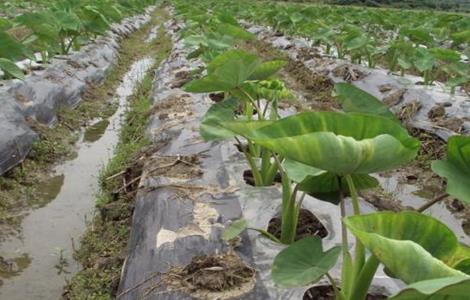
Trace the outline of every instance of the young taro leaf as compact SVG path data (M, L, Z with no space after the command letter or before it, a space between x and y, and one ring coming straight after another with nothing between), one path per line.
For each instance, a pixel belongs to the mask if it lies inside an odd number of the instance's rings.
M368 114L381 116L393 120L397 120L395 116L388 108L385 104L375 97L368 93L348 83L339 83L335 85L335 91L337 99L340 103L344 111L347 112L366 113Z
M435 161L432 164L432 170L439 175L447 179L447 193L454 197L455 197L464 202L470 203L470 137L462 136L455 136L448 139L447 160Z
M273 264L272 273L273 282L283 287L298 287L317 282L324 275L335 265L341 252L341 247L334 247L324 252L321 239L318 237L307 237L296 242L280 252L276 257Z
M218 56L208 64L207 69L208 75L200 79L194 80L188 83L184 87L184 89L189 92L200 93L222 91L229 91L238 87L250 77L261 63L257 56L245 52L240 50L230 50Z
M240 235L246 228L247 230L248 225L245 219L240 219L231 223L224 231L222 235L222 239L226 241L232 240L233 239Z

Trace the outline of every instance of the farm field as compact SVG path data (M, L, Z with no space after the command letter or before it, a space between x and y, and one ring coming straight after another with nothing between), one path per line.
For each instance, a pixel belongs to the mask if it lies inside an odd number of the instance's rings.
M95 1L8 1L0 4L0 248L0 299L122 299L265 299L342 300L467 299L470 294L470 16L447 11L354 6L315 2L200 0L105 0Z

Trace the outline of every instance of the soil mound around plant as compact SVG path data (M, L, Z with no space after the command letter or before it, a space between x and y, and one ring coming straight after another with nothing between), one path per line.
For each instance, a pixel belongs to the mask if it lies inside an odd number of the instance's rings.
M335 296L334 291L332 286L317 286L311 288L307 290L303 297L303 300L336 300ZM378 300L387 299L387 296L383 295L378 295L368 294L366 298L366 300Z
M328 232L321 222L318 219L315 215L308 210L304 209L300 209L299 218L297 228L296 237L295 239L296 241L309 236L318 236L322 238L326 237L328 234ZM270 220L267 231L279 239L281 236L281 216L277 216Z

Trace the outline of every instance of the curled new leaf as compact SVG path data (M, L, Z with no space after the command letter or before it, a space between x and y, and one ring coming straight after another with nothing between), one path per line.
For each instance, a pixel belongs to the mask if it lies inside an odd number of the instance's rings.
M228 241L233 239L240 235L247 227L248 225L246 220L244 219L240 219L233 222L227 227L223 233L222 238L224 240Z

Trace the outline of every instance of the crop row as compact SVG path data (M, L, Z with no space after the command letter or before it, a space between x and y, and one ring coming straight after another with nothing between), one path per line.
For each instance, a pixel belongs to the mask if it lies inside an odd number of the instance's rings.
M420 148L420 142L412 137L382 102L365 92L347 83L336 84L336 96L344 112L302 112L282 119L278 104L293 97L282 81L276 78L276 73L284 67L284 61L264 61L255 54L239 49L242 42L253 39L253 35L243 29L231 13L235 10L239 15L256 14L243 10L258 6L245 3L241 5L203 0L195 4L180 0L173 0L180 18L185 21L186 27L180 32L188 48L192 51L189 57L202 59L207 65L199 77L183 86L188 93L220 93L223 97L211 106L201 122L200 133L206 141L234 139L239 151L243 152L253 175L256 187L273 185L276 174L281 173L282 183L281 232L277 236L261 228L252 228L245 219L236 220L226 229L223 238L229 240L246 230L254 230L277 243L288 246L277 255L272 268L272 278L277 285L288 288L314 284L322 278L329 279L337 299L365 300L372 281L380 265L384 265L390 277L402 280L407 286L390 299L466 299L470 285L470 248L460 243L452 230L438 220L421 212L440 200L451 196L470 203L469 177L470 173L470 137L456 136L449 139L446 160L429 162L435 173L447 180L447 191L429 204L413 211L361 214L358 191L375 187L380 184L371 174L395 169L414 160ZM318 236L296 240L296 230L303 199L306 194L337 205L342 217L342 243L325 251ZM342 271L339 287L328 272L337 264L338 256L342 256ZM355 239L354 252L349 247L349 232ZM345 205L350 201L354 210L351 214L346 213Z
M424 77L424 84L431 85L435 80L446 82L453 93L457 86L469 84L470 76L467 58L470 35L470 18L457 14L446 14L429 11L406 11L320 5L300 5L293 3L260 2L252 1L223 1L212 1L211 8L215 11L229 11L240 18L251 22L269 25L275 29L291 35L296 35L310 39L315 45L323 48L326 55L349 60L354 63L366 63L370 67L383 66L393 72L416 74Z
M66 54L73 50L77 50L90 39L102 34L110 27L112 23L117 22L127 16L142 12L149 5L156 2L152 0L100 0L96 1L90 0L54 0L43 9L27 11L7 18L0 17L0 69L6 74L7 78L24 78L23 71L16 66L15 62L24 59L29 59L34 62L38 60L46 64L55 54ZM36 6L41 7L44 3L37 0ZM40 59L34 54L40 52ZM12 4L13 8L20 7Z

